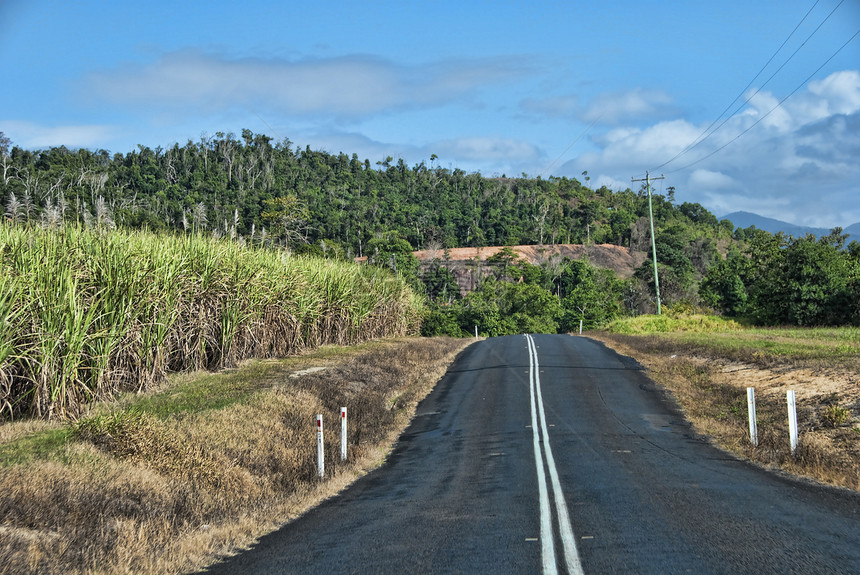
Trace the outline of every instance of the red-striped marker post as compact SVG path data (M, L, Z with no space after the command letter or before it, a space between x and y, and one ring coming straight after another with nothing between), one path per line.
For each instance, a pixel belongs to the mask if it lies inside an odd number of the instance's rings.
M347 407L341 407L341 458L343 462L347 460Z
M323 478L325 474L324 455L323 432L322 419L322 415L318 414L316 417L317 437L318 472L319 477Z

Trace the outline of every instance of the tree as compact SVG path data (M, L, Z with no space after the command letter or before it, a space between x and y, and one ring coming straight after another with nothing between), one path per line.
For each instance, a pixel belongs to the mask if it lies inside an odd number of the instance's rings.
M4 186L8 184L11 174L10 170L13 165L11 160L10 151L11 140L0 130L0 165L3 173L2 177Z
M747 287L742 279L748 276L749 260L736 248L729 251L725 260L721 259L713 264L708 270L699 286L699 295L708 306L729 316L736 317L747 313L748 298Z
M586 330L598 327L619 316L622 308L624 281L620 280L609 270L594 268L586 262L574 261L568 264L560 279L560 287L563 287L561 306L563 311L560 318L559 330L563 332L578 331L580 320Z
M487 264L492 267L493 272L497 279L511 279L508 272L511 267L519 258L518 254L510 247L507 246L502 249L487 259Z
M309 214L307 204L292 194L276 198L264 200L265 208L261 215L264 222L269 225L269 230L280 242L285 247L289 247L297 242L306 242L307 238Z
M518 283L507 283L503 291L502 312L514 326L514 333L558 333L558 319L562 311L558 299L545 289L536 284Z
M418 276L418 271L420 263L413 253L413 249L409 242L401 237L397 232L390 231L378 234L368 242L367 249L371 254L368 258L369 263L388 268L404 277L413 289L420 291L424 288Z
M442 265L441 261L438 258L431 261L425 270L420 276L421 281L424 287L424 292L431 301L450 302L460 297L459 286L453 273L447 268Z
M838 238L833 243L817 241L811 236L791 241L785 255L785 265L783 269L785 291L784 296L787 301L787 321L793 324L802 326L833 325L844 322L847 310L852 302L848 290L848 260L837 246L844 245L845 238L839 238L841 230L835 232L831 235Z

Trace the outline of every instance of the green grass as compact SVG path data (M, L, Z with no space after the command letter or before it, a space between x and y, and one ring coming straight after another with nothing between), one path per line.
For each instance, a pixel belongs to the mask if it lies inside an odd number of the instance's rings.
M734 321L714 316L677 314L661 316L650 315L618 320L608 327L609 333L658 337L686 347L717 351L721 355L741 360L791 359L796 360L842 360L860 358L860 329L853 327L831 328L772 328L746 327Z
M7 443L0 445L0 466L5 466L26 464L36 460L42 460L65 461L65 449L72 436L72 430L68 427L54 429L37 432Z
M686 334L675 337L681 342L720 349L729 352L749 352L763 356L786 357L798 359L817 359L842 358L860 355L860 342L852 342L839 333L823 334L805 333L796 329L784 330L776 328L768 330L735 331L703 334Z
M734 321L719 317L700 314L686 315L670 315L645 315L617 320L608 325L607 331L627 335L644 335L658 333L707 333L740 329L741 325Z

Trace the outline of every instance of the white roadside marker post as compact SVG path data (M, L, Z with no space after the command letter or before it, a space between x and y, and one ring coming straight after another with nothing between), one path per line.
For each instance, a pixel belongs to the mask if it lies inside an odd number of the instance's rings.
M478 327L479 326L475 325L475 338L477 341L479 337L478 334Z
M322 421L322 415L320 414L316 415L317 438L318 473L319 477L323 478L325 473L324 458L323 430Z
M341 460L346 462L347 458L347 407L341 407Z
M747 387L747 396L749 420L750 439L753 446L758 446L757 426L754 387Z
M583 321L581 318L579 325L579 333L581 336L583 329Z
M793 390L787 390L787 401L789 422L790 444L792 455L795 452L798 441L798 431L796 410L795 391Z

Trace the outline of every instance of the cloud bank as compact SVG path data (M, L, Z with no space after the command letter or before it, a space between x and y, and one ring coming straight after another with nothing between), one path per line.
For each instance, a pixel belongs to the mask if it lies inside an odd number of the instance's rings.
M703 203L719 215L739 210L754 211L764 215L806 225L848 225L860 220L860 202L852 198L860 172L860 75L856 69L834 73L809 85L779 106L780 98L768 92L756 93L738 114L732 117L718 130L690 149L685 149L703 134L709 124L695 125L685 120L660 121L644 127L619 125L592 136L591 141L596 148L565 164L562 169L566 175L576 175L587 169L595 181L625 182L624 176L639 177L646 171L666 174L665 186L675 185L677 200ZM840 214L844 221L833 223L834 205L853 206ZM645 109L635 103L630 103L630 113ZM625 98L615 100L623 110Z
M69 148L86 148L99 147L101 143L110 138L116 130L113 126L99 125L86 125L46 126L24 121L9 120L0 122L3 131L13 139L15 145L28 149L46 148L63 145Z
M212 112L233 107L263 107L291 114L336 117L354 120L395 110L440 106L472 96L485 87L516 80L529 70L528 62L514 58L492 58L434 62L422 65L408 66L378 57L356 55L331 58L307 58L294 60L245 58L231 59L215 55L189 50L165 55L149 65L128 64L116 69L91 73L87 78L85 90L94 97L120 106L137 105Z

